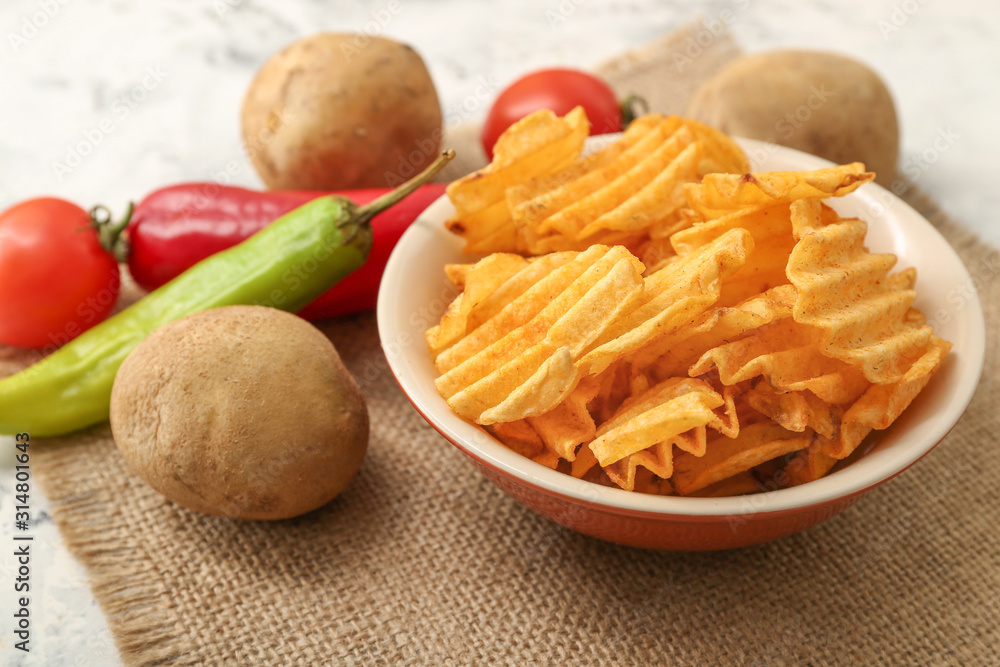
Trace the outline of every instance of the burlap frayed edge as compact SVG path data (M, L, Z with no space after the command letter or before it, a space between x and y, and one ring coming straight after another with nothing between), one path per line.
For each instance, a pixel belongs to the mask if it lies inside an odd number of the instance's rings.
M106 426L89 431L85 436L75 436L72 441L51 440L45 442L36 455L42 464L36 467L36 478L51 503L52 513L68 549L86 568L93 593L107 619L117 648L124 662L129 665L194 664L182 659L185 652L177 650L184 642L178 617L163 576L148 565L153 561L136 540L123 541L115 533L120 525L116 500L107 488L87 487L86 482L76 476L76 471L93 466L91 447L110 437Z

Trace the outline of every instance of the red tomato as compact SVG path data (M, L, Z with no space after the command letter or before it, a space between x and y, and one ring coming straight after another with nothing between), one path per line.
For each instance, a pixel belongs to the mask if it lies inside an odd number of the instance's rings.
M39 198L20 203L0 214L0 343L19 347L36 348L63 344L106 318L113 308L120 289L120 273L116 261L101 247L96 230L92 227L88 213L71 202L54 198Z
M570 69L548 69L529 74L516 81L500 93L489 112L482 130L482 144L488 156L492 159L492 149L499 136L512 124L531 113L540 109L549 109L561 116L581 105L591 123L590 136L622 131L622 116L620 104L611 88L601 79L582 71Z

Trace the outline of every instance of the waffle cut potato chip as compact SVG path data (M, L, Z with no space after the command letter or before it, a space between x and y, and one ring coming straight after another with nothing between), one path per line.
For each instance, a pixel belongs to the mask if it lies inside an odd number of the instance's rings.
M445 224L449 230L464 237L466 241L466 251L470 253L501 252L514 252L519 249L514 226L505 196L507 189L539 176L559 170L579 157L590 126L582 107L577 107L561 119L548 110L540 110L515 123L501 135L494 147L494 159L489 165L450 184L445 192L456 208L455 216Z
M511 421L543 413L555 407L575 388L581 376L575 363L589 344L600 335L622 310L626 310L642 292L642 264L623 247L593 246L552 271L478 327L438 356L439 368L443 373L435 384L457 414L481 424ZM466 292L473 288L470 272L465 285Z
M679 218L679 210L685 202L684 186L711 172L725 170L742 173L748 165L744 151L731 138L703 124L676 116L646 115L634 121L617 141L590 155L578 159L590 124L579 107L560 119L547 110L533 113L509 128L498 141L492 164L450 185L447 192L457 212L446 227L465 238L468 253L513 252L536 255L558 251L583 250L594 244L623 245L635 250L653 237L663 238L687 224Z
M822 330L822 354L858 366L870 382L884 384L897 382L926 350L932 333L920 314L911 308L915 297L916 270L910 269L889 275L897 260L893 254L870 254L864 246L867 224L860 220L844 220L837 223L815 227L800 223L797 228L801 236L789 257L786 272L799 295L793 310L794 321ZM800 201L793 204L805 216L804 208L816 206L816 202Z
M871 433L891 427L945 362L952 345L936 336L915 307L916 271L897 269L894 255L871 253L865 246L866 222L842 218L830 201L856 190L875 176L858 163L804 172L747 173L746 156L733 140L714 129L676 116L651 115L636 120L617 141L581 159L583 118L574 111L561 119L549 113L535 114L512 128L492 165L449 186L457 216L447 224L467 238L467 251L492 253L476 262L445 266L446 277L459 293L426 337L438 374L436 387L452 409L531 461L587 481L633 492L708 497L757 493L813 482L864 453L862 445Z

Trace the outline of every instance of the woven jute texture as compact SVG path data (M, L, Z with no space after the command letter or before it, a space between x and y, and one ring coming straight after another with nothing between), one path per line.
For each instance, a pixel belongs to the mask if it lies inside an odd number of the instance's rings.
M649 552L607 544L563 529L517 504L482 478L466 457L436 434L408 404L385 365L371 313L323 326L363 388L371 414L372 434L367 461L350 487L330 505L296 520L254 524L204 516L175 507L124 467L107 428L36 445L33 461L66 544L86 568L126 663L181 665L455 664L940 665L995 664L1000 648L1000 455L995 438L1000 429L1000 254L945 217L935 205L911 189L908 199L950 240L973 274L987 312L989 354L982 384L968 412L947 439L919 464L840 515L806 532L764 545L730 552L683 554ZM681 106L680 96L662 95L671 78L683 78L683 91L737 53L729 39L720 38L681 73L670 49L683 48L691 32L681 32L603 69L606 75ZM19 363L7 352L7 372Z

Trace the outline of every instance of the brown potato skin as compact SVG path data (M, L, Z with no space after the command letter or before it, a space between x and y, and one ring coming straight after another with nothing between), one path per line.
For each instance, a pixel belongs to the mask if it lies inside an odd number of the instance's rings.
M436 90L421 57L410 47L389 39L352 34L321 33L298 40L266 62L258 72L246 94L242 109L242 134L254 167L270 189L334 190L373 187L394 187L427 166L439 154L442 131L442 114Z
M820 52L788 50L749 55L731 62L700 86L689 103L687 115L732 135L772 142L820 156L839 164L861 161L877 174L877 181L887 186L895 178L899 149L898 121L891 94L879 76L864 64L843 56Z
M130 468L160 493L179 505L204 513L242 519L274 520L297 516L326 504L344 489L360 467L366 451L369 432L368 414L361 392L326 336L303 319L279 310L257 306L230 306L197 313L159 328L129 354L119 370L112 390L110 416L115 443Z

